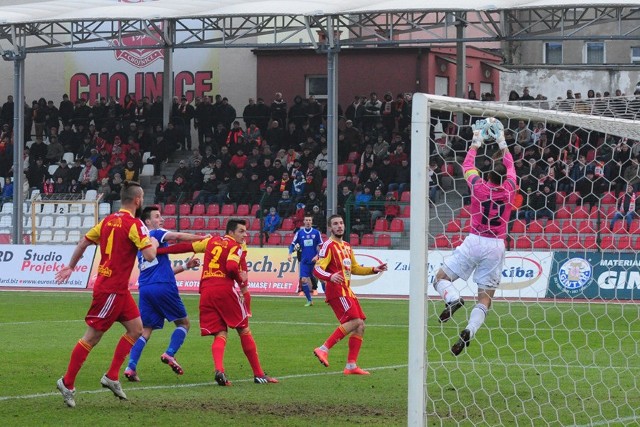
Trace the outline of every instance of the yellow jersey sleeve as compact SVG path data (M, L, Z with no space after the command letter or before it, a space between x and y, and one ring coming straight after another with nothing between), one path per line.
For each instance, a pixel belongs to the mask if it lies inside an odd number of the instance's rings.
M103 222L103 219L86 233L85 238L86 238L95 244L99 244L100 239L100 235Z
M373 268L371 267L366 267L359 265L355 258L353 251L352 250L350 254L351 264L351 270L352 274L359 275L369 275L374 274L373 272Z
M210 239L210 237L202 240L196 241L192 243L193 252L196 253L204 253L206 249L208 243Z

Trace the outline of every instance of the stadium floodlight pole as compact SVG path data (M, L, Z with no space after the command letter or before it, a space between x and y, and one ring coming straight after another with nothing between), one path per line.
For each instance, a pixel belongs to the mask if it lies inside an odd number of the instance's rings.
M333 28L333 17L328 15L327 20L326 49L327 47L327 151L328 155L327 174L327 218L334 214L337 214L337 175L338 153L338 124L339 118L337 114L337 108L338 54L339 49Z
M427 166L429 162L428 156L429 150L429 108L427 94L415 93L412 99L411 145L411 186L410 227L411 232L410 247L410 281L409 304L409 338L408 361L408 426L424 427L426 423L426 332L427 307L426 300L427 296L428 262L428 237L429 207Z

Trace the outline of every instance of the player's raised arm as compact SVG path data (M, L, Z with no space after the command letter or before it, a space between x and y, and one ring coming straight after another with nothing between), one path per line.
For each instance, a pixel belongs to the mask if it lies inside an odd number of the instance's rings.
M164 241L171 240L175 240L179 242L193 242L201 240L211 236L196 235L198 234L171 231L168 231L164 236Z
M516 188L516 184L517 180L515 168L513 159L512 155L508 149L506 141L503 128L496 139L499 147L503 154L502 161L506 169L506 179L511 181L514 189Z
M374 267L369 267L361 266L357 261L352 251L351 254L351 266L352 264L351 270L352 274L359 275L370 275L379 273L387 270L387 264L385 263L379 265Z

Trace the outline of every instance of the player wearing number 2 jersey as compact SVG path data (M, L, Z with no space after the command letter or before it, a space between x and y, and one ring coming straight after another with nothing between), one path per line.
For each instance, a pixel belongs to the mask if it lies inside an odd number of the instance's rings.
M484 322L494 294L500 282L505 253L504 239L516 192L516 175L512 156L508 150L501 124L493 117L475 124L472 144L463 163L464 176L469 186L471 195L471 226L470 233L463 242L443 264L435 278L435 288L444 300L446 305L439 318L441 322L446 322L465 303L452 283L459 277L467 281L473 272L478 288L478 298L476 306L472 309L467 327L461 332L458 340L451 348L452 353L457 356L467 347L477 331ZM494 125L499 131L495 138L500 150L494 157L494 164L485 181L475 167L476 154L484 139L481 131L482 127Z
M227 378L224 367L224 355L228 334L228 328L236 329L240 337L241 345L254 374L254 382L259 384L278 383L278 380L265 374L260 364L255 341L249 328L250 311L246 299L250 297L248 290L248 279L244 257L246 250L244 244L246 237L246 222L242 220L230 219L227 224L225 237L212 237L191 243L181 243L158 250L158 254L191 252L204 253L200 286L200 327L202 336L213 335L212 352L215 370L215 381L222 386L232 385ZM236 283L240 286L240 291L236 287Z

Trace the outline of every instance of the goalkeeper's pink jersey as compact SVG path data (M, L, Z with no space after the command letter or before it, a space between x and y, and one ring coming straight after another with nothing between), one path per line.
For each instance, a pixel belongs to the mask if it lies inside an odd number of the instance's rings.
M470 188L471 196L471 234L487 237L504 239L506 236L507 226L514 203L516 188L516 175L512 155L507 150L502 159L507 171L507 175L501 186L481 179L475 165L475 158L478 150L470 149L463 163L464 176Z

